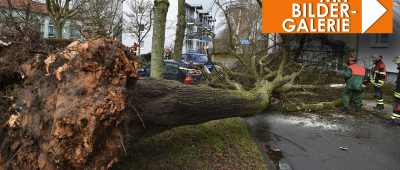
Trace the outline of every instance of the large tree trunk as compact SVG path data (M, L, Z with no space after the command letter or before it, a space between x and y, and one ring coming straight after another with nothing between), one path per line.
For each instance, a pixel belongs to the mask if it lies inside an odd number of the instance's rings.
M208 87L198 87L185 85L179 82L175 81L148 79L138 79L131 95L134 96L129 102L140 113L145 124L161 126L171 126L175 127L180 125L195 124L201 123L206 121L230 117L252 115L260 112L265 109L267 105L254 93L215 89Z
M178 13L177 17L178 19L176 32L176 36L174 48L174 60L176 61L180 61L181 59L183 44L185 34L186 24L186 15L185 4L185 0L178 0Z
M63 33L62 34L63 28L64 27L60 24L56 24L55 22L54 26L55 30L55 35L56 39L60 39L64 38L62 37Z
M154 26L153 28L152 47L151 72L150 73L152 78L161 79L163 79L164 59L164 50L165 36L166 18L168 10L169 4L168 0L154 0L154 10L153 8L154 16Z
M82 168L91 169L110 168L125 155L128 145L144 136L148 136L176 126L201 123L210 120L238 116L245 116L260 112L269 104L258 95L248 92L219 90L206 87L189 86L173 81L150 79L137 79L137 73L138 60L117 42L106 40L93 40L82 42L74 42L68 46L66 50L48 57L37 65L40 69L33 75L31 84L19 96L16 104L9 113L0 113L0 169L64 169L78 169Z

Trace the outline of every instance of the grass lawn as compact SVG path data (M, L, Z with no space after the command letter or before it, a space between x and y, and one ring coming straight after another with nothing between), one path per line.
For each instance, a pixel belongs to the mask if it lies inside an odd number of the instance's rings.
M391 83L385 83L382 89L384 99L384 103L387 104L392 104L394 97L395 87L396 89L395 84ZM364 90L363 95L363 99L376 100L374 97L374 89L372 84L368 84L367 88Z
M266 169L262 156L253 141L244 123L237 118L231 118L229 119L219 120L213 121L198 125L178 127L152 137L142 139L131 147L133 148L130 152L129 159L119 165L119 169Z

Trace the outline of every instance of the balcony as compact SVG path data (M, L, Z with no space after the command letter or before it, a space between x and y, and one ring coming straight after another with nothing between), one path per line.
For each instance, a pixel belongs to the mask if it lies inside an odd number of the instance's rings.
M195 20L196 25L200 25L201 27L202 23L201 18L200 20L199 18Z
M186 17L186 21L188 25L191 25L195 23L195 19L194 19L191 17Z

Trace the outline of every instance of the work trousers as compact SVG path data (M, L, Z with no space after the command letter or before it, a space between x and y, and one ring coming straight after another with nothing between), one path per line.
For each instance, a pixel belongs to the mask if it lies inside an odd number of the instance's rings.
M342 99L343 105L345 109L349 109L350 107L350 93L352 96L352 98L355 104L355 107L356 111L361 111L362 107L362 101L361 96L362 92L361 90L357 90L345 88L342 93Z
M395 97L393 101L393 112L391 116L392 119L395 119L400 120L400 99L396 97Z
M383 106L384 104L382 89L382 87L374 86L375 94L375 95L377 106Z

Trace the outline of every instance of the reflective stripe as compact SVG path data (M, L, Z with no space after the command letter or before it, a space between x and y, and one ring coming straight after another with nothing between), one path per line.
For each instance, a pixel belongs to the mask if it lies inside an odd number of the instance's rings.
M377 87L382 87L383 86L383 82L381 81L377 81L379 82L373 84Z
M400 118L395 117L391 116L391 119L400 119Z
M384 100L382 99L377 99L376 103L379 105L383 105L384 104Z
M392 113L391 118L392 119L400 119L400 115L395 113Z
M394 95L396 98L400 98L400 93L396 92L395 91Z
M386 75L386 72L377 72L382 75Z
M392 117L396 117L400 118L400 115L395 113L392 113Z

